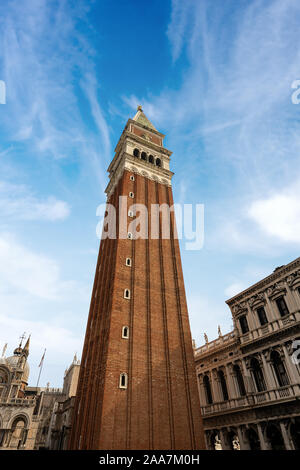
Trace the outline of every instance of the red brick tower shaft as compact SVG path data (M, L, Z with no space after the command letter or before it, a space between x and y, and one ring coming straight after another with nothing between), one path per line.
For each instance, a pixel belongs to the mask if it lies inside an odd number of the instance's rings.
M163 147L163 135L156 130L139 107L135 117L128 121L117 146L115 156L109 168L110 182L107 188L107 201L116 208L117 236L119 232L119 196L124 196L129 211L132 204L144 204L148 210L147 220L149 237L145 239L109 238L101 240L82 358L70 443L70 449L204 449L204 441L192 345L178 241L174 236L172 212L169 239L162 239L162 213L159 217L159 237L151 238L152 221L150 208L152 204L173 204L169 163L171 152ZM126 232L133 220L132 214L128 213L125 218Z

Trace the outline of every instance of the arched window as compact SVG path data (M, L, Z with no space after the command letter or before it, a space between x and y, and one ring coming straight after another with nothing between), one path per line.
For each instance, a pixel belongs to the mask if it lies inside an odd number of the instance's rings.
M292 438L295 450L300 450L300 422L299 418L296 418L294 422L290 424L290 434Z
M245 396L246 394L245 386L244 384L244 380L239 366L238 365L234 365L233 369L235 374L236 380L238 387L238 389L240 396Z
M142 152L141 155L141 159L145 161L147 160L147 156L146 152Z
M250 449L253 450L259 450L261 449L260 442L257 432L252 428L250 428L246 430L246 436L249 442Z
M149 155L148 161L150 162L148 163L154 164L154 159L153 155Z
M119 388L126 389L127 387L128 381L128 377L126 373L121 373L120 375L119 384Z
M284 442L281 431L280 430L275 424L269 424L266 429L266 435L268 440L269 440L271 447L272 450L286 450L285 447Z
M211 436L210 440L211 446L213 450L222 450L222 447L220 437L218 432L216 431L214 431Z
M9 445L9 448L16 449L18 449L25 444L27 435L26 425L25 422L23 418L20 417L15 419L12 425L11 432L11 437Z
M0 372L0 383L8 383L8 375L6 370L5 369L1 369Z
M156 166L161 167L161 161L158 157L156 160Z
M261 392L266 390L266 386L263 373L260 365L258 360L256 358L252 358L251 361L251 365L254 381L258 392Z
M139 157L140 155L140 153L138 149L136 147L133 152L133 154L135 157Z
M276 377L279 386L282 387L289 384L289 380L287 374L284 364L278 351L272 351L271 356L271 361Z
M213 402L211 389L210 380L208 376L206 374L203 379L203 382L206 396L207 404L212 404Z
M228 438L229 444L231 448L231 450L240 450L240 442L237 434L234 430L228 432Z
M129 337L129 327L127 326L123 326L122 331L122 338L128 339Z
M130 299L130 290L129 289L125 289L124 292L124 298L126 299Z
M229 400L227 387L225 376L223 371L221 370L217 372L219 377L222 393L224 402L225 401Z

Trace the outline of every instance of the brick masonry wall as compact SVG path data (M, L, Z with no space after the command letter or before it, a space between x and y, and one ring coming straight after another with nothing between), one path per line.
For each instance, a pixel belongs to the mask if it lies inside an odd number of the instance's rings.
M83 449L204 449L204 440L190 330L178 241L172 235L170 240L162 240L161 236L156 240L151 239L123 240L101 240L82 360L70 446ZM127 196L131 190L135 196L134 200L128 197L128 210L131 203L154 204L173 204L171 188L135 174L135 181L130 180L131 172L125 171L109 201L117 208L119 195ZM119 377L122 372L128 373L128 389L119 389ZM122 326L129 326L129 339L122 339ZM131 292L130 300L124 299L124 291L127 287ZM125 261L128 257L132 259L132 267L126 266ZM151 231L150 210L147 220ZM128 218L128 224L134 219Z

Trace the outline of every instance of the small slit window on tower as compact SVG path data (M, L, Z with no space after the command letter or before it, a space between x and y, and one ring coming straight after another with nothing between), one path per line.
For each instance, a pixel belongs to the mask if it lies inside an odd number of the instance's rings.
M131 217L133 217L134 216L133 211L129 210L128 212L128 216Z
M128 378L127 374L125 373L121 373L120 375L119 384L119 388L125 389L127 388Z
M132 238L133 240L133 236L131 232L129 232L128 231L127 238L131 240Z
M130 290L129 289L125 289L124 292L124 298L126 299L130 299Z
M122 338L127 339L129 338L129 327L127 326L123 326L122 331Z
M131 258L126 258L126 266L131 266L132 265L131 260Z
M129 196L130 198L134 198L134 193L133 192L129 192Z
M131 181L135 181L135 177L132 175L131 174L130 179Z

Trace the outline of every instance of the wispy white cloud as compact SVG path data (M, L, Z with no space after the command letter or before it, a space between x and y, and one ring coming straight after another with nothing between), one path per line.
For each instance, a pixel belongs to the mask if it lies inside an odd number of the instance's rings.
M282 191L265 198L254 201L251 205L248 213L249 217L255 221L263 233L280 241L290 243L290 242L300 244L300 181L297 184Z
M2 292L9 291L14 288L16 296L19 291L41 299L53 300L57 300L64 297L73 296L77 297L82 295L86 295L85 289L76 282L71 280L67 282L61 278L59 263L47 256L32 251L23 245L11 234L0 234L0 272L1 288Z
M1 216L8 216L20 220L47 220L51 221L62 220L68 217L70 213L70 208L68 204L51 196L44 200L39 199L33 195L29 188L24 185L19 185L11 184L6 182L0 181L0 212Z
M235 295L236 295L248 287L248 286L241 282L235 282L226 287L225 291L224 291L226 296L229 298L234 296Z
M107 157L110 147L108 127L99 101L96 97L97 88L94 67L94 52L87 38L83 31L89 28L86 18L89 7L86 2L80 0L76 3L66 0L60 2L43 0L25 0L20 9L20 2L11 0L0 5L0 14L2 18L0 34L2 74L7 86L7 102L4 113L0 114L0 121L7 140L13 140L22 144L32 153L57 159L66 158L94 166L97 161ZM100 133L96 138L87 124L87 117L82 115L81 108L78 98L81 79L88 84L80 90L83 98L89 101L92 107L91 123L95 122L96 128ZM100 175L101 164L95 175ZM105 167L101 172L105 175Z
M299 192L268 201L268 195L275 195L293 183L294 175L300 172L300 134L299 107L291 103L291 84L299 75L300 48L298 44L300 4L291 0L256 1L239 3L233 0L224 3L220 0L198 2L173 0L171 20L167 32L170 43L172 56L175 61L185 54L186 63L180 86L175 89L167 87L157 96L152 95L123 97L125 103L131 107L140 101L157 127L168 130L168 140L185 152L184 172L189 171L189 185L210 212L210 221L206 241L217 241L213 249L222 249L228 239L231 248L247 252L265 246L266 252L274 254L267 239L271 234L281 242L280 250L285 250L285 245L297 239L298 224L291 220L299 215L295 206ZM287 209L280 219L287 228L279 230L280 222L274 223L274 203L279 203ZM204 184L199 184L200 170ZM250 217L249 209L257 212ZM262 230L258 236L258 225ZM230 212L225 214L225 206Z

